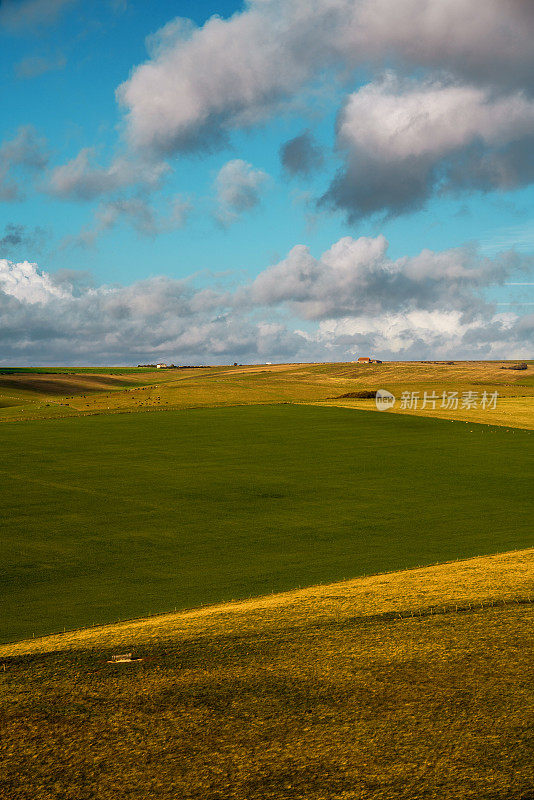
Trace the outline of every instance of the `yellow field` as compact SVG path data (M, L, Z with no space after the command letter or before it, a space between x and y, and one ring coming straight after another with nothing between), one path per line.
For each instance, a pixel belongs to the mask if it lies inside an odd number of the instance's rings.
M365 410L374 408L373 402L336 400L340 395L359 390L389 389L399 398L403 391L436 392L439 396L444 391L499 393L497 408L494 412L477 410L444 410L438 407L435 412L420 410L406 412L532 429L534 422L534 367L531 362L525 372L502 369L506 362L460 362L454 363L396 362L378 365L336 364L290 364L159 371L134 373L89 375L85 374L39 375L28 374L0 375L0 420L18 420L99 413L128 412L226 405L289 402L326 402ZM394 413L400 411L398 401Z
M453 410L442 409L437 406L435 410L430 409L404 410L400 408L398 400L396 406L392 410L385 412L378 412L374 400L349 400L315 401L313 405L340 407L363 411L370 411L380 413L392 413L434 417L444 419L451 419L469 422L495 425L513 428L534 429L534 399L530 397L517 398L513 397L500 397L495 409L491 410L476 409L468 410L460 408Z
M532 660L533 549L367 578L67 634L0 647L0 686L3 720L0 796L3 800L106 799L115 797L238 800L378 800L528 798L532 787L528 711L534 705L529 670ZM111 654L127 651L144 660L127 664L107 664Z

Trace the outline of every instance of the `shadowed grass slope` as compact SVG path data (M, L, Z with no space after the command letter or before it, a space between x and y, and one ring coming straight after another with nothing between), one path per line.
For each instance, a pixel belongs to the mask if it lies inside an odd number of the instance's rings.
M531 618L533 550L344 582L247 601L0 647L0 689L2 722L0 788L1 800L106 800L117 797L198 800L392 800L443 800L516 800L532 796L531 737L527 720L534 698L528 669L532 659ZM144 660L128 664L107 664L111 653L131 649Z

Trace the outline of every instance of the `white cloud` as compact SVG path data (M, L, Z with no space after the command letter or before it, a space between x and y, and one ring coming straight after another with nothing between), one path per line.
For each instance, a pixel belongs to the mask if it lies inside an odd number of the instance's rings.
M308 248L302 245L295 246L284 260L260 273L250 287L243 288L239 294L241 302L269 306L289 304L293 312L306 319L334 318L421 309L430 310L453 309L466 315L476 313L484 304L479 293L485 286L502 284L515 269L531 267L531 260L522 258L512 253L503 254L493 259L480 257L472 248L460 248L439 252L424 250L415 257L392 260L387 255L387 241L382 235L375 238L342 238L318 258L313 257Z
M270 178L263 170L254 168L251 164L239 159L228 161L220 170L215 181L218 207L217 218L222 224L227 225L237 220L241 214L254 208L259 205L261 198L261 192Z
M27 261L16 263L0 258L0 292L25 304L45 303L54 299L67 297L68 293L54 284L49 274L39 271L36 264Z
M273 21L255 4L248 12L234 15L229 22L213 16L201 29L194 30L178 21L166 27L160 37L152 60L138 67L118 91L118 99L128 110L129 136L134 145L165 152L207 146L224 136L226 127L233 127L263 117L275 98L290 93L298 80L306 77L307 67L299 64L286 47L282 18L280 26L272 25Z
M378 84L371 83L349 97L340 118L338 132L341 145L361 151L367 158L401 160L428 156L434 160L465 146L480 138L488 146L497 146L532 135L534 128L534 100L528 98L522 93L495 96L487 89L470 86L433 82L401 84L392 74Z
M3 363L30 361L34 363L121 363L154 360L160 357L178 359L187 363L208 361L225 362L253 357L270 348L287 355L298 348L301 337L264 323L255 323L243 315L228 315L224 296L217 297L205 290L194 291L187 282L162 277L138 282L130 286L75 287L67 281L55 282L54 277L37 269L34 264L2 262L0 266L0 339Z
M108 168L102 168L93 164L94 152L93 148L83 148L75 158L65 164L54 169L49 179L48 190L53 194L64 199L92 200L102 195L114 192L135 185L140 185L147 190L159 187L163 178L169 171L169 166L161 161L155 162L121 157L114 159Z
M350 95L338 119L337 145L346 158L346 165L336 176L322 202L344 209L351 220L378 212L395 214L418 207L437 190L488 189L510 189L530 183L534 178L532 151L534 144L534 101L522 92L504 95L485 88L432 81L421 83L400 81L390 73L383 81L369 84Z
M512 0L504 5L500 0L376 0L318 0L311 4L306 0L250 0L244 11L224 20L214 16L199 29L182 20L174 20L149 42L151 58L133 71L129 79L118 89L118 97L127 113L129 140L136 146L166 153L209 146L224 139L232 129L264 120L322 73L342 67L351 70L366 64L398 64L448 71L465 80L518 88L523 86L534 88L534 54L532 46L534 17L531 4L522 0Z
M489 321L483 314L466 322L458 311L411 311L403 313L388 313L371 317L345 318L321 322L315 337L316 342L337 353L342 346L347 360L364 352L380 353L384 358L404 360L427 358L438 359L500 359L529 357L534 339L534 321L525 327L526 337L521 335L521 319L516 315L495 315Z
M425 251L413 258L389 260L384 238L354 240L347 237L334 244L317 260L302 245L293 249L284 261L263 271L255 281L236 290L195 289L190 281L161 277L137 282L129 286L92 286L83 275L77 282L75 273L52 275L38 269L34 263L0 261L0 340L4 363L30 361L34 363L133 363L163 357L190 363L239 361L316 360L350 360L364 350L385 358L481 358L526 357L534 344L534 315L497 314L493 305L483 300L484 290L503 281L520 268L532 269L532 259L509 254L486 260L471 250ZM307 319L305 332L300 320Z

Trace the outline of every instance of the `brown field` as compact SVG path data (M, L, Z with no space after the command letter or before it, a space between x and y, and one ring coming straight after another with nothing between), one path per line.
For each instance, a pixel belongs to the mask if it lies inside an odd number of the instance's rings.
M511 553L366 578L66 634L0 647L2 718L0 796L6 800L145 798L276 800L445 799L526 800L532 797L531 740L528 719L534 703L529 671L532 660L533 549ZM144 660L129 664L107 664L110 654L129 650Z

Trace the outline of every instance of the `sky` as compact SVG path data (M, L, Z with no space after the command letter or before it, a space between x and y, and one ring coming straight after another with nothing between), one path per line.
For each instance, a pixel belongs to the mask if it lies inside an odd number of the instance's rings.
M532 358L534 317L534 4L529 0L251 0L247 3L230 0L0 0L0 365L128 365L161 361L190 364L257 363L283 361L351 361L364 354L388 360Z

